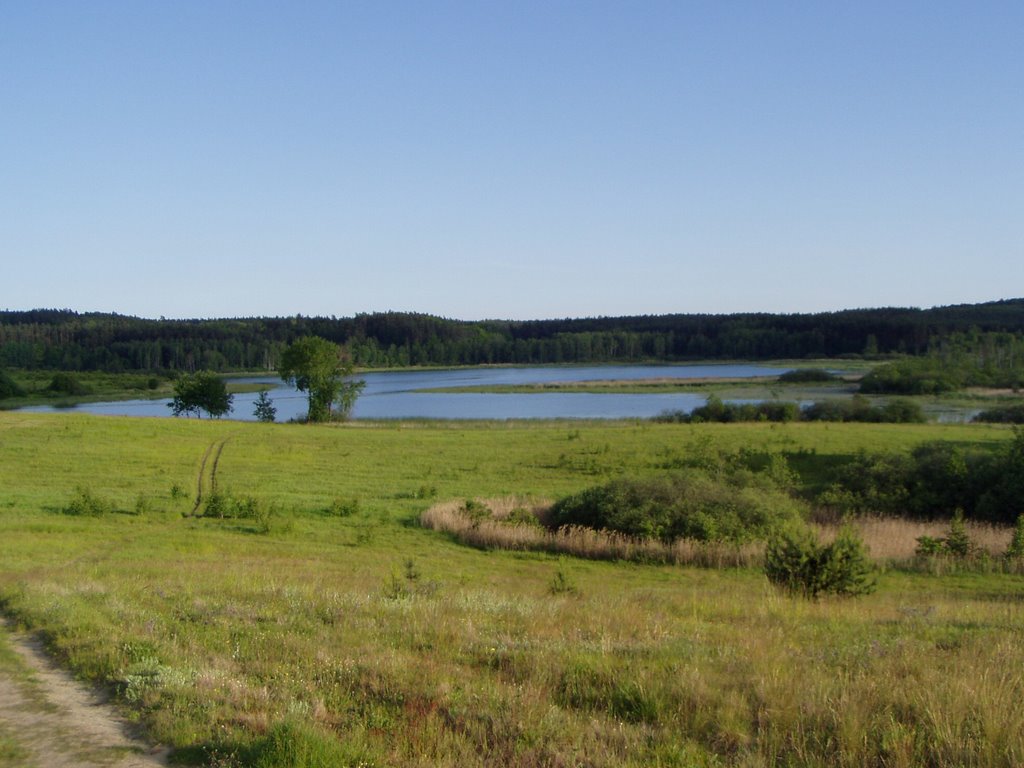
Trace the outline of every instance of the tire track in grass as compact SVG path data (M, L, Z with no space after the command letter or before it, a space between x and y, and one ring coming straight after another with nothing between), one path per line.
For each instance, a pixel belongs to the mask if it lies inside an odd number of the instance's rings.
M204 477L207 463L210 456L216 445L216 441L208 446L202 458L198 474L197 483L197 492L194 504L191 513L192 517L196 515L203 500L203 491Z
M212 442L207 448L201 461L197 479L197 494L190 516L197 516L204 499L204 490L208 488L209 494L217 493L217 473L220 459L226 444L230 437L221 440Z
M231 438L224 438L216 447L210 475L210 481L211 493L216 493L217 489L217 472L221 456L226 443Z

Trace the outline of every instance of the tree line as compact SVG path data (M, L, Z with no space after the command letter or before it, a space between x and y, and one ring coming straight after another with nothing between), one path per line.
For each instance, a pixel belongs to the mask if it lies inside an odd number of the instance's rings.
M919 355L942 349L943 341L959 336L1000 335L1024 338L1024 298L994 302L927 309L889 308L806 314L689 314L524 321L460 321L425 314L392 312L336 317L243 318L204 320L168 320L52 309L0 312L0 368L82 371L215 371L276 369L287 346L302 337L316 336L347 347L355 366L381 368L426 365L531 364L662 361L671 362L701 359L764 359L902 354Z

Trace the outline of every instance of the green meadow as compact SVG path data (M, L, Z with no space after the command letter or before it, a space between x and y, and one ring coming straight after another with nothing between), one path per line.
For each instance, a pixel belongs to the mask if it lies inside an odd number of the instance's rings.
M1012 766L1024 763L1024 578L995 569L933 573L881 564L877 592L860 598L807 601L774 590L757 567L715 569L579 559L538 552L477 549L419 524L425 510L445 501L507 497L548 501L616 477L653 475L693 452L749 450L784 455L799 475L799 487L814 491L827 468L862 449L905 452L930 439L992 448L1012 437L1009 429L979 425L788 424L656 424L648 422L404 422L318 426L0 413L0 608L23 628L38 633L61 664L110 691L153 740L173 747L175 763L220 766ZM260 510L246 517L195 517L197 496L250 499ZM17 750L11 735L0 730L0 749Z

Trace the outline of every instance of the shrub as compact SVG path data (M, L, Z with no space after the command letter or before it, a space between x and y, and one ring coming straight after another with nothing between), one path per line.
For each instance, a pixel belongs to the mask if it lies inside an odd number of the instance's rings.
M703 472L691 470L661 477L646 479L619 479L559 500L550 510L549 527L580 526L669 542L682 538L703 541L725 541L737 543L765 539L778 525L801 518L801 510L794 500L776 487L768 477L744 471L735 471L724 477L712 477Z
M944 555L959 558L966 558L977 554L978 549L971 541L967 533L962 509L958 508L950 522L950 526L946 537L940 537L922 536L917 539L917 547L914 553L919 556L933 556Z
M580 593L578 587L569 575L565 565L564 560L560 558L557 570L549 585L548 592L553 595L567 595L576 596Z
M19 397L24 396L25 392L10 378L6 372L0 370L0 399L12 397Z
M975 416L971 421L978 422L1001 423L1024 424L1024 405L1011 405L984 410Z
M1016 559L1024 559L1024 514L1018 516L1011 541L1005 554L1007 558Z
M835 375L823 369L817 368L810 368L806 369L795 369L782 374L778 377L778 381L784 383L803 383L830 382L838 379Z
M950 522L950 528L945 543L945 547L950 554L959 557L966 557L971 554L973 547L966 530L963 514L963 510L958 508Z
M464 515L475 521L481 521L490 519L491 515L491 511L487 505L481 502L471 498L467 498L464 502L461 510Z
M833 594L841 596L854 596L869 593L875 588L873 569L861 540L851 528L843 528L832 544L820 546L813 532L804 526L789 526L770 538L765 553L765 574L770 581L792 593L813 599L823 594Z
M74 496L63 510L64 514L80 516L99 516L110 513L113 508L110 502L95 495L87 488L79 487Z
M202 516L207 517L265 520L269 517L270 512L261 500L251 496L242 496L236 497L228 492L216 490L208 494L205 501Z
M89 394L91 390L80 382L76 377L68 373L61 372L55 374L52 378L47 390L56 394L80 396L81 395Z
M329 515L340 517L348 517L359 513L360 509L360 503L358 498L354 498L346 500L339 498L335 498L326 510Z

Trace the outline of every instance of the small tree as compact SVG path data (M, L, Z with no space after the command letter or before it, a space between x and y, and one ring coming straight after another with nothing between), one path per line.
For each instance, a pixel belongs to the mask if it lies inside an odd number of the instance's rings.
M313 422L329 421L332 416L334 402L341 406L338 412L342 417L347 416L364 385L362 381L347 381L346 377L353 373L353 364L344 356L340 347L325 339L308 335L297 340L284 351L277 371L283 380L308 395L308 421Z
M232 410L233 395L228 393L225 382L213 373L208 371L199 371L194 374L181 376L174 384L174 397L168 405L175 416L194 414L199 418L204 410L212 418L219 418Z
M1024 559L1024 514L1020 514L1017 518L1015 529L1009 546L1006 552L1006 557L1012 559Z
M950 527L945 542L945 547L948 553L957 557L966 557L970 555L974 549L966 530L963 509L957 508L950 522Z
M843 528L831 544L824 546L819 545L813 532L805 526L790 526L771 538L768 543L765 555L765 573L769 580L791 592L812 599L828 593L844 596L854 596L870 593L876 586L871 565L860 539L850 527Z
M258 421L266 423L271 423L275 421L276 417L276 407L272 404L272 400L268 396L266 390L261 390L255 402L254 414Z

